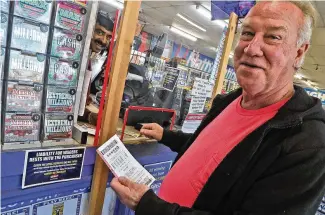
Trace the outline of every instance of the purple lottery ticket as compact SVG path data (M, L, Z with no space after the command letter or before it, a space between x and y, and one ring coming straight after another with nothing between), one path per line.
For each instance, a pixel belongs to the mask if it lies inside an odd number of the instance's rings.
M45 115L44 130L44 140L56 140L61 139L72 138L73 119L73 115L72 114L58 113L46 113Z
M49 24L52 8L52 1L44 0L16 0L14 4L14 14L26 18L34 20L38 22L42 22L46 24Z
M58 1L57 6L56 16L55 25L62 28L78 33L82 33L84 29L85 20L87 11L86 8L74 3L66 1Z
M0 0L0 9L3 13L4 12L8 13L9 11L9 6L10 0Z
M40 110L42 97L43 86L39 84L27 85L23 85L16 82L8 82L7 93L7 111L16 111L18 112L23 111L36 112Z
M72 34L66 30L61 30L55 27L54 31L53 38L52 42L51 55L69 60L79 60L81 55L81 46L83 37L79 34Z
M3 13L1 13L1 17L0 32L0 45L2 46L6 46L7 37L7 33L8 19L8 15Z
M21 51L11 50L10 53L10 57L9 70L8 79L11 80L26 81L30 82L43 83L43 78L45 62L46 57L42 54L34 54L36 55L22 53Z
M77 84L77 76L78 72L79 64L78 62L73 62L63 61L56 58L51 58L50 61L50 66L48 76L48 84L59 85L72 86L76 86Z
M66 112L71 113L73 110L75 98L76 90L76 88L51 86L48 86L47 90L46 107L46 112Z
M6 113L5 115L5 119L4 142L6 143L15 142L19 142L38 141L39 139L40 123L41 115L37 113L26 113L22 114L18 113Z
M11 39L11 47L15 48L32 52L42 53L45 54L46 52L48 37L49 32L49 28L47 25L34 23L27 21L26 20L22 18L14 17L13 21L13 25Z

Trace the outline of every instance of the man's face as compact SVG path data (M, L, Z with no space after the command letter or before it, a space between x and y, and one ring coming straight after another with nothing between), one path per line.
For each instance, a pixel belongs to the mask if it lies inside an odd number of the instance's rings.
M234 54L234 64L238 81L245 92L251 95L259 95L263 93L272 92L293 82L294 66L302 57L303 53L307 50L308 46L306 44L301 47L297 47L298 32L299 28L303 23L303 13L293 4L285 2L261 2L256 5L249 13L243 22L243 26L239 41Z
M91 42L91 47L92 51L97 53L104 49L108 47L110 40L112 36L112 32L110 31L109 31L102 26L97 23L96 24L95 29Z

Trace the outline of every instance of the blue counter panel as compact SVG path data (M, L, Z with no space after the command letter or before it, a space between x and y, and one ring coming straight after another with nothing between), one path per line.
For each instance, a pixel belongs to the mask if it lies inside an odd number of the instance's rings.
M62 210L64 215L78 214L81 215L85 214L88 209L89 194L90 190L93 171L96 155L96 147L87 147L86 149L81 179L77 180L56 183L40 186L25 189L21 189L22 178L24 163L25 151L10 151L1 153L1 215L7 212L11 212L15 214L21 213L27 215L51 215L56 210ZM170 151L170 149L160 144L150 144L126 145L133 156L144 166L165 162L164 166L169 166L175 158L176 153ZM125 207L118 204L120 204L116 199L116 194L110 189L108 181L102 215L111 215L120 213L117 209ZM109 182L113 176L110 174ZM155 185L156 189L160 182Z

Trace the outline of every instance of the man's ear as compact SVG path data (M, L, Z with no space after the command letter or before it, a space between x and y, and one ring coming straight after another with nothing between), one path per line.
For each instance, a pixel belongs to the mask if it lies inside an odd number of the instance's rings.
M295 68L300 68L302 66L305 55L308 50L310 46L310 44L309 43L305 43L303 44L298 48L297 53L295 60L295 65L294 63Z

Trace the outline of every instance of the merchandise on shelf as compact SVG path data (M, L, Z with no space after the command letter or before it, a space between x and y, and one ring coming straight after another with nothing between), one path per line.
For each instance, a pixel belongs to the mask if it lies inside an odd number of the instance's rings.
M38 141L39 139L40 123L41 115L38 113L7 113L9 112L5 113L5 124L4 135L3 139L5 143L16 142L21 142Z
M43 77L45 66L46 56L42 54L27 54L21 51L14 50L10 50L10 59L8 77L9 80L25 81L39 83L43 83Z
M78 62L73 62L63 61L52 57L50 60L50 64L48 76L48 84L53 85L77 86L77 79L79 64Z
M8 15L3 13L1 13L1 17L0 34L0 45L2 46L6 46L7 36L8 19Z
M6 49L2 47L0 47L0 71L1 75L0 73L1 80L3 79L4 67L4 62Z
M51 53L52 56L54 56L70 60L79 60L81 55L82 39L83 39L82 35L78 34L72 34L72 33L65 30L61 30L57 28L54 29L52 44Z
M40 111L42 98L43 86L39 84L34 84L28 85L22 84L15 82L8 82L7 91L7 98L6 111L10 111L25 112L23 111L32 112L36 112Z
M48 37L49 31L49 27L46 25L38 23L31 22L26 20L22 18L14 17L13 20L13 26L11 38L11 47L23 50L45 54L46 52Z
M46 112L64 112L71 113L73 110L75 98L76 88L70 87L66 87L48 86L47 90L46 105Z
M52 7L52 1L44 0L16 0L14 3L14 14L20 16L40 22L47 24L49 24L51 15Z
M47 113L45 114L44 133L44 140L54 140L70 138L72 137L73 118L73 114L59 113Z
M74 3L66 1L58 1L57 6L56 17L55 22L55 26L63 28L78 33L82 33L84 29L84 27L86 16L87 11L86 8Z
M3 13L4 12L8 13L9 11L9 5L10 1L8 0L0 0L0 9Z

